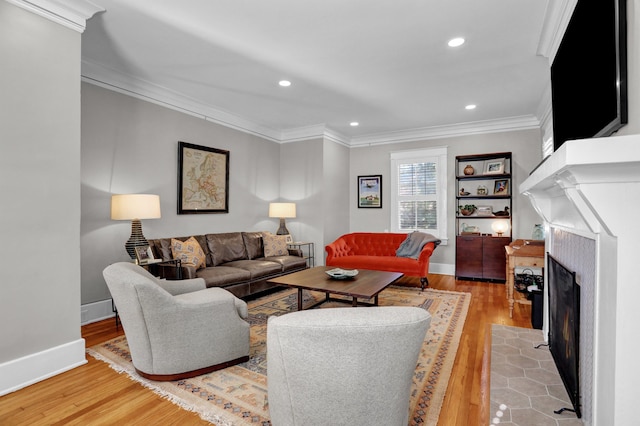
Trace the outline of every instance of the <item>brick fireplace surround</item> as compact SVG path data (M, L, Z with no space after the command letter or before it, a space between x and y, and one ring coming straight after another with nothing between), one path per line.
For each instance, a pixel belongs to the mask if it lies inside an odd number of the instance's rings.
M529 197L534 207L544 220L547 231L546 246L549 253L575 272L581 288L580 361L580 389L584 425L617 426L637 424L638 410L637 389L640 382L640 368L637 361L640 356L640 281L637 277L640 269L640 224L637 213L640 209L640 135L628 135L567 142L536 169L519 187L519 191ZM543 333L548 334L548 300L545 294Z

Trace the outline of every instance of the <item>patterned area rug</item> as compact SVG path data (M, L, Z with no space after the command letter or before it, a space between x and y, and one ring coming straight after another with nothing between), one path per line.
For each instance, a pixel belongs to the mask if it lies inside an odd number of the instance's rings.
M253 425L270 426L267 395L266 360L266 340L267 318L273 315L281 315L297 309L297 291L291 288L248 302L251 328L251 340L250 361L208 374L189 379L170 382L154 382L141 377L134 371L125 336L119 337L88 349L88 354L107 363L118 372L125 372L133 379L185 409L198 413L200 417L214 424L240 426ZM432 318L415 371L410 400L410 425L436 425L455 358L471 297L468 293L454 292L426 289L422 292L416 288L390 287L379 294L379 305L416 306L429 310ZM304 306L310 305L324 297L323 293L304 291ZM345 303L330 302L321 304L321 308L351 306Z

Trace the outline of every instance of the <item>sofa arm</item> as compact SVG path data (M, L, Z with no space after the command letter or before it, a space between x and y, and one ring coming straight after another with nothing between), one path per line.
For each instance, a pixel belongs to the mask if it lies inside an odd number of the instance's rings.
M196 267L192 265L188 265L182 264L182 278L185 279L192 279L196 278Z
M161 287L172 295L177 295L202 290L206 288L205 280L201 278L195 278L193 279L186 279L177 281L173 280L167 280L161 279L157 280L159 286Z
M327 253L326 261L327 265L332 259L349 255L351 251L350 247L347 245L346 241L342 238L338 238L337 240L325 246L325 249Z
M433 242L425 244L419 255L418 260L420 267L423 278L424 276L425 278L428 272L430 258L436 246Z
M288 254L292 256L303 257L303 251L300 249L288 248Z

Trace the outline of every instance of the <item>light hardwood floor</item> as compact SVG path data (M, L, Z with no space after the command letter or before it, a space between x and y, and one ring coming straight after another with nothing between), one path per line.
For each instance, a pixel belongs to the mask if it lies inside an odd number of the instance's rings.
M87 364L7 395L0 397L0 425L6 426L15 425L160 425L209 425L195 414L182 409L111 369L107 364L87 356ZM452 276L429 275L430 288L472 293L472 297L454 367L438 424L463 426L488 424L489 381L490 327L492 323L530 328L530 306L515 304L513 319L509 318L504 285L484 282L455 280ZM114 319L82 326L82 334L88 348L122 334L122 329L116 330ZM419 287L418 279L404 277L400 284Z

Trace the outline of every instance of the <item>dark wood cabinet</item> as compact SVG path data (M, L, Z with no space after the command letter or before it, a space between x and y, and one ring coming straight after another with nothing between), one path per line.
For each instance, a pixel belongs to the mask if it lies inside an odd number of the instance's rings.
M482 278L483 260L483 237L479 236L458 236L456 239L456 277L461 277Z
M508 237L476 236L474 235L464 235L456 237L456 278L466 278L490 280L505 281L506 277L506 259L504 247L510 244L512 238Z

